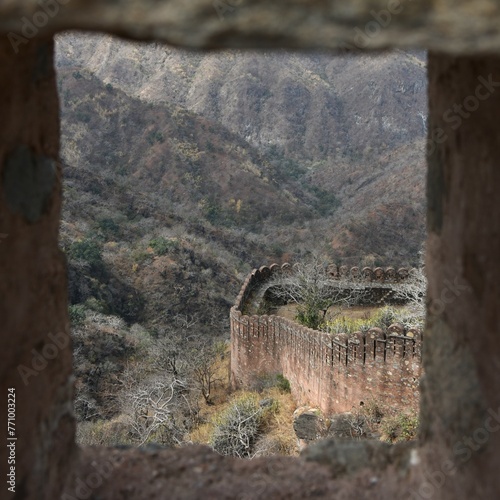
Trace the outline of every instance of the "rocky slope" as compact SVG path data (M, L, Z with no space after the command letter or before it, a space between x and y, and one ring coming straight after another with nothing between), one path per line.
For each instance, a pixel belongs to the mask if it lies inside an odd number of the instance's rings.
M191 112L216 134L188 155L205 154L220 137L254 152L247 165L258 177L277 183L290 200L301 200L313 210L330 205L338 209L333 217L328 211L313 224L305 223L290 237L288 228L278 224L273 232L276 243L286 251L297 251L290 244L298 239L306 243L299 247L307 252L307 241L315 241L314 247L330 251L331 257L353 263L365 256L378 263L407 263L414 260L424 234L424 162L423 147L426 103L425 60L422 54L400 52L375 56L357 56L276 52L258 55L244 52L191 53L156 44L138 44L119 40L106 35L85 36L72 32L58 38L58 65L60 69L84 71L132 99L156 108L177 106L177 112ZM224 203L237 203L240 193L232 193L240 172L224 153L205 158L211 177L199 176L180 154L176 175L168 169L168 190L178 196L187 179L194 177L195 186L186 197L200 203L200 191L211 192L222 189ZM158 155L168 160L178 153L178 147L169 144L185 143L174 128L158 132L152 123L143 124L151 134L159 133L168 138L168 146L157 148L156 160L151 155L147 162L159 162ZM128 149L138 147L139 141L131 141L123 134L115 139L129 157ZM141 183L155 184L149 170L135 171ZM274 198L260 186L256 199L265 200L264 209ZM239 186L247 195L257 188L244 180ZM97 150L109 156L110 142L96 144ZM248 217L260 220L249 203L244 204ZM299 209L291 212L285 208L283 215L297 220ZM124 97L120 106L127 106Z
M122 41L107 35L82 36L78 34L66 34L58 39L58 62L60 66L77 64L85 67L103 81L121 89L130 95L152 103L175 103L217 121L258 147L265 148L272 144L280 147L285 155L308 161L335 159L347 154L355 158L371 156L424 137L425 125L421 116L426 114L426 72L424 55L400 52L374 56L356 56L275 52L257 54L244 52L191 53L156 44L140 44Z

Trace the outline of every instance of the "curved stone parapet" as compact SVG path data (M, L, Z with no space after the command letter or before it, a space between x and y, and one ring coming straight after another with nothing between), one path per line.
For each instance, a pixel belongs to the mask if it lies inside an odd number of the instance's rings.
M409 277L409 270L406 268L399 268L397 272L398 278L399 280L403 280Z
M375 267L374 273L375 279L380 282L383 282L385 278L385 272L383 268L379 267L377 267L376 269Z
M385 273L385 277L386 281L394 282L397 278L397 274L395 269L391 267L390 267L386 269Z
M389 333L399 335L403 335L404 333L404 326L400 323L395 323L391 325L388 328Z
M373 281L374 277L374 272L372 268L366 267L362 269L363 278L364 276L365 280L370 282Z
M421 337L421 332L419 329L415 328L409 328L406 334L408 336L416 339L420 339Z
M277 264L275 263L268 267L270 268L271 274L273 274L279 271L280 270L280 266Z
M360 279L361 275L361 271L360 271L359 267L352 267L350 271L350 278L356 281Z
M380 402L396 407L418 409L418 383L422 370L421 357L423 336L419 329L411 328L406 331L402 324L394 323L385 330L374 327L365 332L331 334L309 329L290 320L276 315L243 315L246 300L253 291L276 273L293 271L291 264L273 265L253 271L245 281L233 307L230 312L231 328L231 378L233 387L250 386L262 377L280 373L290 380L293 395L298 402L314 404L327 413L351 410L352 406L358 406L360 402L375 398ZM328 267L328 274L334 279L344 276L356 277L358 270L360 279L366 282L400 281L408 276L408 269L379 269L338 267L333 265Z

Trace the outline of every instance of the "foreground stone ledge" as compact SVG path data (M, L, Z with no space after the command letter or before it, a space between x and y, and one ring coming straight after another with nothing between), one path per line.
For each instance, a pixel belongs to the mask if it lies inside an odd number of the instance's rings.
M28 39L45 34L70 29L100 30L134 38L162 40L175 45L197 48L250 48L343 49L376 49L417 47L458 54L498 51L500 47L500 3L494 0L477 0L469 2L457 2L453 0L353 0L347 1L319 0L313 3L308 0L273 0L269 1L233 0L131 0L118 0L111 2L95 0L16 0L0 2L0 32L6 36L13 33ZM24 44L20 43L16 47L21 50Z
M412 465L412 457L418 456L416 442L408 442L392 445L380 441L368 440L342 440L330 438L313 444L303 450L302 456L307 460L328 466L333 477L352 475L365 468L369 468L374 474L383 473L386 468L393 467L402 475L407 475Z
M339 466L335 466L335 457L316 451L308 456L308 463L301 458L281 457L258 458L253 460L241 460L220 456L204 446L190 446L179 449L165 449L153 445L145 448L111 448L88 447L80 450L80 463L75 469L74 476L66 487L62 500L70 500L77 498L98 498L102 500L134 500L171 498L176 500L199 499L215 500L230 499L299 499L308 498L365 499L399 498L396 492L401 490L400 481L408 478L408 473L402 469L396 469L394 464L398 460L388 460L390 446L384 446L380 443L369 446L365 443L348 443L347 455L354 460L367 455L366 449L379 451L369 454L371 459L345 466L343 443L335 445ZM335 479L341 466L351 475ZM319 449L323 451L331 445L326 441ZM320 459L323 465L315 461L315 452ZM351 453L354 448L359 448L361 453Z

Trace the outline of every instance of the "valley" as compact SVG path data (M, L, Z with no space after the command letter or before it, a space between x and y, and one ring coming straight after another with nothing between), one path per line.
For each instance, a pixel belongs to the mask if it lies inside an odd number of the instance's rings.
M273 52L260 55L238 52L190 53L155 44L137 44L102 35L70 33L57 36L57 61L65 192L60 243L68 258L70 314L72 318L77 382L77 418L100 432L98 439L89 429L86 435L90 442L124 442L122 431L104 439L106 422L114 422L121 430L131 425L130 396L162 383L182 380L183 386L176 386L175 421L181 422L174 432L180 442L199 421L195 406L204 404L203 389L195 379L192 360L196 352L212 353L212 345L226 346L229 338L229 310L247 273L254 267L273 262L295 262L314 254L337 264L416 266L425 233L424 140L426 129L426 75L424 54L400 52L375 56L359 56ZM161 367L175 359L177 364L164 381ZM142 439L137 436L126 441L137 445ZM189 404L180 403L188 393Z

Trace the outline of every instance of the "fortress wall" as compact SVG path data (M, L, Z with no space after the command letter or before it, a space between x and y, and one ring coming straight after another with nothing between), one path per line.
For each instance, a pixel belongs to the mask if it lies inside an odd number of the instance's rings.
M385 332L377 328L373 328L364 334L360 332L349 337L344 334L333 335L309 329L280 316L248 316L242 313L246 300L255 288L281 268L277 267L254 270L246 280L231 312L231 375L233 388L256 385L259 379L268 375L282 373L290 382L293 396L298 403L316 406L326 413L348 411L373 399L396 408L417 410L419 402L419 380L421 373L421 356L422 336L419 331L402 332L395 324Z

